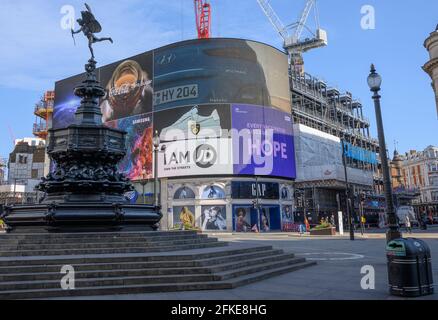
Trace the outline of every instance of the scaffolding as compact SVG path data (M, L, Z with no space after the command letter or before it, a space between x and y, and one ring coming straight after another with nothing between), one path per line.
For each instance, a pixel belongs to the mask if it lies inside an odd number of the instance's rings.
M7 172L6 174L6 172L8 164L6 163L8 163L7 159L1 158L0 159L0 185L2 185L6 183Z
M301 124L335 136L352 145L374 153L378 155L379 149L378 141L370 136L370 120L364 116L362 103L358 100L354 99L350 92L341 93L339 89L328 86L326 82L320 79L314 77L307 73L302 74L291 72L290 83L292 91L292 111L295 124ZM348 158L348 166L359 169L372 171L377 173L378 166Z
M300 124L334 136L354 146L378 155L379 151L378 140L370 136L370 120L364 116L362 103L349 92L342 92L338 89L329 85L323 80L306 73L300 73L289 70L292 106L292 112L295 124ZM306 208L302 208L302 212L309 211L316 220L330 212L335 212L340 209L345 212L345 181L319 180L317 181L304 181L297 183L295 187L306 193L308 201ZM354 198L353 202L357 201L358 195L363 192L370 196L380 193L383 183L379 161L375 164L348 158L346 165L351 168L358 169L372 173L373 179L373 186L368 186L351 184L353 189L351 191ZM354 204L354 210L358 210L358 206Z
M34 110L34 115L37 117L33 126L33 134L37 137L46 140L48 135L48 130L50 129L53 112L55 96L55 91L47 91L41 99L39 103L36 104Z

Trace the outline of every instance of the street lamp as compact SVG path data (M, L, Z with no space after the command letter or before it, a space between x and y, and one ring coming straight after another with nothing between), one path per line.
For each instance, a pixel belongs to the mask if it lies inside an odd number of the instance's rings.
M389 166L383 124L380 101L381 96L378 94L381 88L382 80L381 76L376 71L374 64L372 64L370 74L368 77L368 84L372 93L374 93L373 98L375 107L377 127L378 131L380 155L382 164L382 168L384 184L384 190L386 199L388 223L389 229L386 236L388 242L402 237L400 232L395 210L392 190L390 176Z
M153 138L154 154L154 204L156 208L158 208L160 203L159 202L159 192L158 187L159 189L158 183L159 185L158 176L158 155L160 143L160 138L158 132L159 131L155 131L155 134Z

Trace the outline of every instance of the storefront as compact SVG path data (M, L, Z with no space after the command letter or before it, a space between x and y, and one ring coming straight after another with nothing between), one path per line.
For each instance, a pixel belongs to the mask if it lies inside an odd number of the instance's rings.
M294 219L293 215L292 182L267 179L243 178L218 178L220 179L170 180L163 181L163 210L166 214L162 222L162 229L179 229L186 226L208 232L258 232L270 232L293 231Z

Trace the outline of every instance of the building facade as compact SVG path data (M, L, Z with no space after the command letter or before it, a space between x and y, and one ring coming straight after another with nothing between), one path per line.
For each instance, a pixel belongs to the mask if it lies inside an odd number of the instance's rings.
M1 195L1 202L4 204L19 203L36 203L41 195L35 191L35 187L44 175L45 161L46 156L45 141L37 138L26 138L21 140L17 140L13 152L9 155L8 166L8 174L7 181L2 187L0 191Z
M161 224L164 229L191 227L211 231L270 231L293 230L293 184L296 174L287 54L265 44L241 39L205 39L179 42L160 48L99 68L97 72L100 82L108 94L100 102L103 123L127 132L127 155L118 168L134 183L136 190L128 195L132 202L150 203L153 199L154 161L157 161L158 177L161 182L161 200L164 216ZM83 74L56 82L53 128L66 127L74 122L74 114L80 102L73 94L74 88L81 81ZM156 132L160 140L158 156L155 160L152 142Z
M420 195L418 199L415 203L420 212L427 211L428 214L434 216L438 216L438 147L430 146L423 151L419 152L414 150L402 156L403 162L403 167L402 171L403 175L403 182L407 189L418 190Z
M331 87L324 81L306 73L301 74L291 71L290 76L292 103L292 114L294 119L297 162L297 173L296 188L301 189L306 201L298 201L297 211L299 216L305 212L312 221L317 221L339 211L346 212L346 183L343 162L343 151L347 170L347 176L350 187L353 214L357 220L360 214L365 214L370 223L378 225L384 206L380 197L374 197L383 191L383 180L379 170L380 166L378 155L379 150L378 141L370 136L370 121L364 116L362 103L354 98L350 92L342 92L336 88Z
M424 45L427 50L429 54L430 60L423 66L423 70L428 73L432 80L432 87L435 93L437 113L438 116L438 24L437 29L431 33L427 39L425 40Z

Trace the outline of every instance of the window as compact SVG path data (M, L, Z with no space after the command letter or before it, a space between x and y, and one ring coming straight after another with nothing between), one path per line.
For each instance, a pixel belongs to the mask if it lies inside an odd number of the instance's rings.
M205 188L202 194L202 199L224 199L225 197L225 191L221 188L217 186L213 185L212 185Z
M176 200L191 199L195 199L195 194L193 190L185 186L180 188L175 192L174 199Z
M32 169L31 173L31 177L32 179L36 179L40 178L38 176L38 170L36 169Z
M19 155L18 158L18 163L21 164L27 164L28 157L23 155Z

